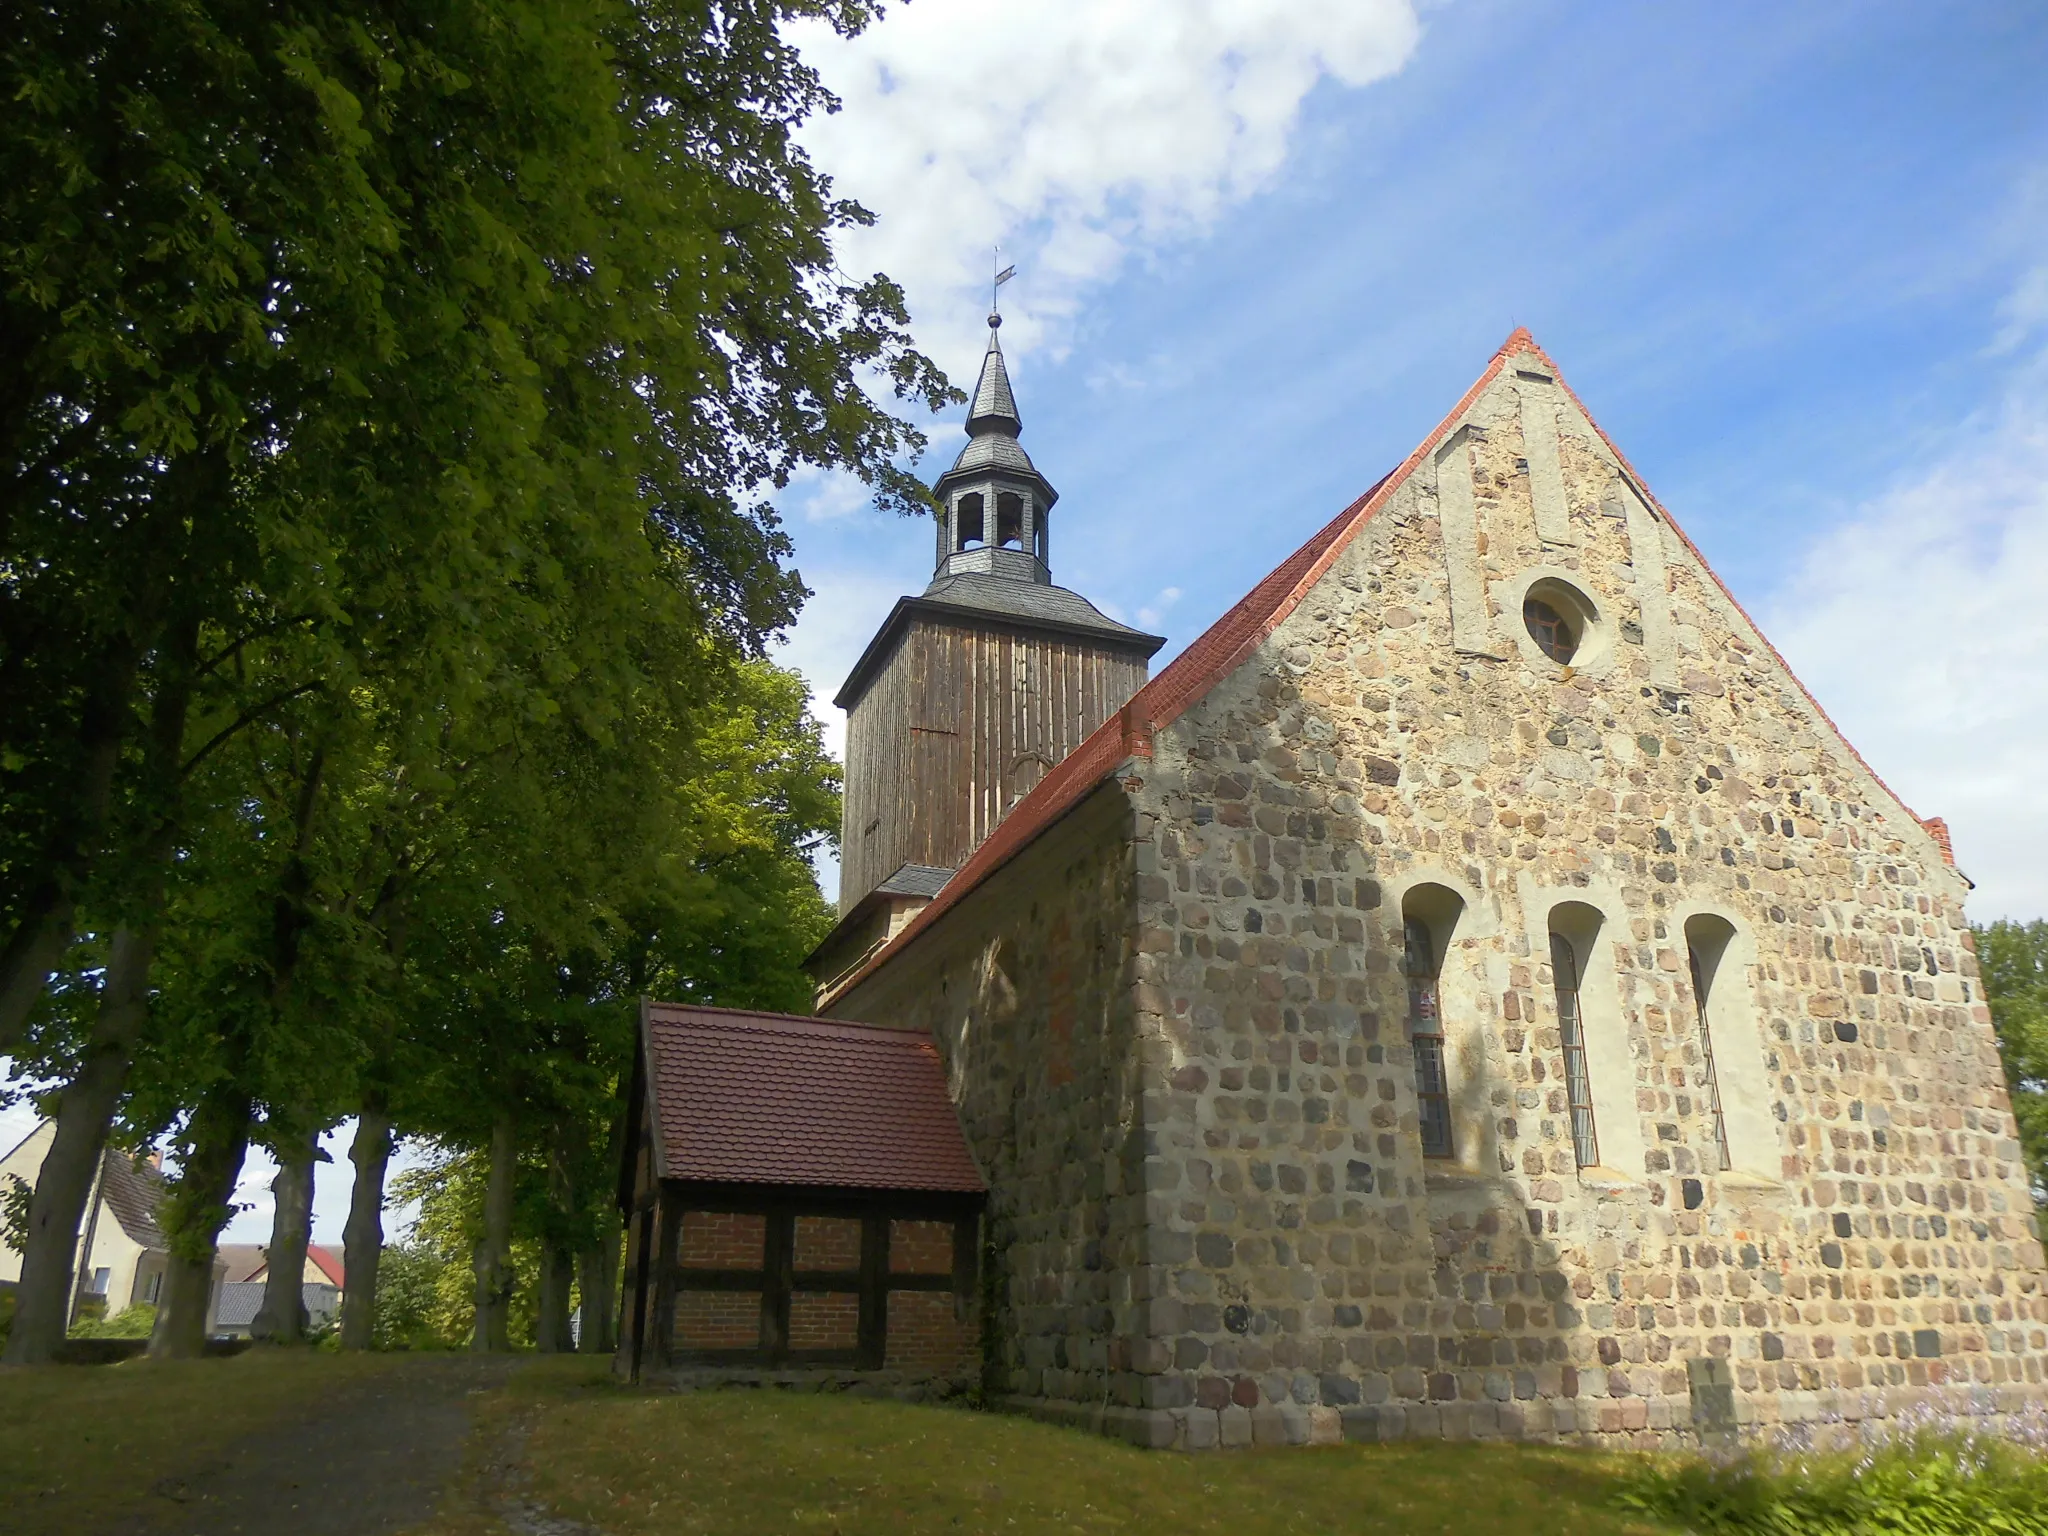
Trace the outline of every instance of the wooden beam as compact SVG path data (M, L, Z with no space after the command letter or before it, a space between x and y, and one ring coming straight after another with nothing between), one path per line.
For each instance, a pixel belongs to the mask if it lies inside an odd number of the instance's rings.
M886 1340L890 1270L890 1218L878 1214L864 1217L861 1256L861 1281L857 1340L857 1351L863 1369L881 1369L886 1359Z
M768 1216L766 1222L763 1283L761 1295L760 1351L768 1363L782 1363L788 1352L791 1283L793 1278L794 1214L786 1212Z
M653 1337L655 1358L664 1366L669 1365L673 1344L676 1293L673 1278L676 1269L681 1233L683 1208L681 1202L672 1192L664 1190L658 1209L655 1231L655 1242L657 1249L657 1281L654 1300Z

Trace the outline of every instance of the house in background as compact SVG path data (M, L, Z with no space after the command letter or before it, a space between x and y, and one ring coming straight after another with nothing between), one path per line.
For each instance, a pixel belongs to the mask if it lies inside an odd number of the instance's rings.
M217 1337L250 1337L252 1324L261 1307L268 1280L267 1248L263 1245L223 1244L218 1251L224 1268L209 1333ZM341 1256L327 1246L309 1244L301 1276L302 1298L311 1327L319 1328L334 1320L339 1314L345 1273Z
M138 1162L122 1151L104 1151L79 1237L71 1320L115 1314L138 1302L156 1303L162 1288L168 1253L167 1240L155 1221L166 1181L153 1161ZM8 1188L10 1176L33 1189L54 1136L54 1123L45 1120L0 1159L0 1188ZM0 1284L10 1288L19 1278L23 1256L0 1238Z

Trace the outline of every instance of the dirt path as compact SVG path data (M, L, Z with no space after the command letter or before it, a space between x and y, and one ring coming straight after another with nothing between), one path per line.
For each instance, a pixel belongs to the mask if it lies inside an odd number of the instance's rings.
M210 1463L157 1484L148 1496L102 1528L110 1536L230 1536L288 1531L294 1536L384 1536L427 1521L461 1469L473 1414L473 1396L503 1384L515 1362L502 1357L438 1356L395 1362L391 1369L338 1389L325 1403L242 1442Z

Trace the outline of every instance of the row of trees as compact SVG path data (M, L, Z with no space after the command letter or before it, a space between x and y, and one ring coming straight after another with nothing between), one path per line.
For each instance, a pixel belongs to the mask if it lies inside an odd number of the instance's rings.
M265 1329L292 1337L317 1133L357 1116L344 1342L372 1339L386 1160L401 1130L477 1151L484 1184L475 1284L478 1341L505 1343L515 1214L539 1240L539 1341L563 1342L571 1292L608 1297L614 1228L602 1217L635 997L650 992L754 1005L801 1005L798 960L826 920L805 852L836 824L836 785L797 680L761 657L804 595L769 497L802 464L852 471L904 511L923 497L905 468L923 440L861 387L877 371L902 399L935 408L957 395L910 343L899 290L833 267L831 231L861 219L790 143L795 124L832 104L777 30L801 14L853 31L872 18L863 0L401 0L72 0L23 9L0 57L0 601L0 1052L48 1093L56 1137L32 1195L10 1361L47 1358L69 1315L76 1234L102 1149L168 1143L178 1171L161 1219L174 1253L151 1350L171 1356L199 1350L216 1243L252 1140L283 1166Z

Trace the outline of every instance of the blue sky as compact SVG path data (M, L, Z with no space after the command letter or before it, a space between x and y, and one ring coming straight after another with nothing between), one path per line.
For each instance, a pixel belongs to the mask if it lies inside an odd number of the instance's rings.
M815 138L819 157L883 222L855 253L905 279L922 341L961 382L972 382L991 240L1019 263L1004 331L1033 457L1062 493L1052 530L1055 579L1171 637L1165 661L1298 542L1409 452L1518 324L1530 326L1601 421L1857 744L1917 811L1951 818L1981 916L2048 914L2048 817L2025 788L2048 737L2048 634L2035 595L2048 585L2048 409L2040 400L2048 325L2048 13L2036 5L1577 5L1464 0L1411 12L1405 5L1189 5L1156 56L1144 40L1162 7L1048 4L1024 18L954 0L912 0L861 42L821 53L848 107ZM784 655L806 671L834 728L829 696L894 597L927 579L930 529L863 512L845 486L817 486L787 500L801 570L817 594ZM957 448L957 414L934 433L933 474Z
M1034 458L1062 493L1052 530L1054 575L1114 613L1169 635L1169 658L1300 541L1402 458L1456 400L1515 324L1529 325L1600 420L1879 772L1921 813L1951 818L1977 917L2048 915L2048 681L2048 11L2037 4L1580 4L1462 0L1414 8L1400 0L912 0L855 43L803 34L847 108L807 134L814 152L882 221L842 248L847 271L887 270L906 283L921 342L964 385L979 362L991 244L1019 263L1003 332ZM812 479L782 500L813 599L781 656L806 671L835 744L841 719L828 700L895 598L929 579L931 527L866 511L856 487ZM252 1157L230 1240L267 1239L269 1165ZM345 1149L320 1180L315 1235L338 1242L347 1199ZM934 425L931 476L957 451L959 412ZM0 1113L0 1143L27 1129L24 1108Z

